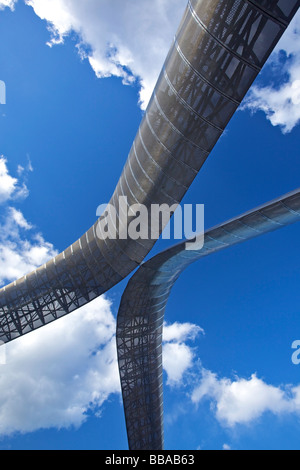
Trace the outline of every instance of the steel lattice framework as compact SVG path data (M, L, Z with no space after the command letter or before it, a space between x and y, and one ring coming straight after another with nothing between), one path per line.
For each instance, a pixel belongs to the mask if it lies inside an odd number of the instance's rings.
M299 6L299 0L267 0L258 2L247 0L190 0L177 34L132 147L124 169L110 203L115 206L119 216L119 196L127 196L128 205L135 203L143 204L149 208L153 203L173 205L180 202L218 140L254 80L285 30ZM97 222L89 231L62 253L38 269L0 290L0 340L7 342L46 324L82 306L108 290L137 268L154 245L155 240L102 240L96 234Z
M235 112L300 6L300 0L189 0L186 10L139 128L120 178L110 202L117 212L116 229L117 234L123 209L119 202L121 196L126 196L128 208L133 204L142 204L148 209L154 204L166 204L170 207L180 202L212 151ZM142 267L133 279L124 295L118 318L118 352L130 448L163 448L161 368L160 364L162 316L171 288L183 268L195 259L245 239L295 221L299 216L299 194L295 193L282 201L233 221L206 234L203 254L184 253L179 246L161 255L158 268L157 259ZM152 248L156 240L112 239L98 236L98 220L82 237L60 254L39 268L0 290L0 341L9 342L77 309L110 289L140 265ZM132 298L127 297L133 286ZM158 278L161 286L155 284Z
M141 266L130 280L124 292L118 313L117 330L117 343L119 367L129 446L131 450L161 450L164 446L163 413L163 387L162 342L163 327L165 310L172 288L182 272L193 262L224 249L292 224L300 220L300 188L298 190L270 203L207 231L204 236L204 246L198 250L192 250L183 242L159 254Z

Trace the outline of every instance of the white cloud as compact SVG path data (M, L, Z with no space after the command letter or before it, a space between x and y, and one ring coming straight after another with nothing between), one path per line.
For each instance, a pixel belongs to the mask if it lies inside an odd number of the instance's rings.
M33 0L25 0L40 18L48 21L51 33L50 45L63 42L64 38L72 31L76 32L79 36L78 48L82 56L87 58L98 77L107 77L114 76L121 77L125 83L132 83L135 79L139 79L141 84L140 99L141 107L145 109L153 90L172 41L186 6L186 0L172 0L172 2L165 0L100 0Z
M190 347L185 344L175 343L166 343L163 348L163 365L164 369L167 373L168 378L167 381L168 385L182 385L183 376L186 371L192 367L194 355Z
M119 394L120 389L115 342L115 320L111 312L111 303L104 297L100 297L92 303L61 319L6 345L6 365L0 366L0 435L7 435L17 432L25 433L44 428L67 428L71 426L79 426L86 420L88 410L97 411L112 393Z
M170 325L164 324L163 341L164 341L163 348L163 367L167 374L167 385L176 386L182 385L184 374L193 366L194 354L193 348L186 344L186 341L194 341L200 332L204 335L204 331L197 325L189 323L180 323L176 322Z
M221 377L203 367L196 352L196 349L187 344L188 341L194 341L199 334L205 334L202 328L194 324L188 323L175 323L169 325L165 324L163 339L163 360L164 368L167 374L167 382L169 386L183 387L188 392L192 402L196 405L208 399L211 411L222 426L232 428L238 425L248 425L254 423L266 413L270 413L276 416L295 416L300 417L300 385L288 385L275 386L266 382L254 374L248 379L237 377L233 379ZM175 410L171 416L167 416L167 421L171 423L178 418ZM230 446L224 443L223 450L230 450ZM181 412L185 409L181 407Z
M51 35L48 45L62 43L67 35L74 31L78 36L77 48L81 56L87 59L98 77L120 77L125 84L133 83L137 78L140 82L140 104L142 109L146 108L166 56L186 5L186 0L142 0L100 0L24 0L26 4L33 8L37 16L47 21ZM268 64L277 63L280 50L284 51L289 58L280 72L278 68L275 74L281 77L281 83L267 86L254 85L245 101L242 109L248 109L254 112L263 111L272 125L281 127L284 133L291 132L300 120L300 82L299 78L300 64L300 13L298 13L277 47ZM0 9L8 6L13 9L16 0L0 0Z
M15 3L18 1L16 0L0 0L0 10L2 10L7 7L8 7L12 10L14 9Z
M0 435L9 435L16 432L31 432L42 428L80 426L86 419L88 410L94 410L98 413L105 400L113 393L119 393L120 389L115 342L115 320L111 312L111 304L104 296L70 315L0 348ZM3 204L0 225L0 285L15 280L43 264L57 254L52 244L46 241L26 219L20 210L7 204L15 199L28 194L27 186L9 174L6 160L2 157L0 161L0 196ZM26 178L26 172L33 170L29 159L27 168L18 167L18 177Z
M6 211L6 213L0 226L0 286L19 278L43 264L57 254L57 252L51 243L45 241L41 234L34 231L32 225L28 222L20 211L10 206Z
M77 46L82 57L87 58L98 77L118 76L122 78L125 84L131 83L137 79L141 80L140 105L144 110L148 103L162 66L186 5L186 0L175 0L171 2L164 0L129 0L125 2L121 0L73 0L25 0L34 10L37 15L48 22L51 33L50 45L61 43L72 30L79 34L79 42ZM280 86L255 87L254 85L243 107L253 111L262 110L274 126L280 125L284 133L290 132L300 120L300 83L299 79L300 61L300 14L299 12L283 37L270 62L278 60L278 52L283 50L290 58L286 65L284 72L290 79Z
M17 184L17 179L12 177L9 173L7 166L7 162L5 158L2 155L0 158L0 203L6 202L7 200L11 198L13 193L15 192Z
M247 97L243 106L244 109L249 109L253 112L259 111L263 111L273 126L281 126L283 133L290 133L300 121L300 42L300 12L295 17L276 49L270 60L269 64L273 65L277 79L277 83L269 86L262 86L254 85ZM281 52L286 54L286 59L283 64ZM278 85L278 79L282 80Z
M31 224L27 221L22 212L14 207L7 207L7 203L27 197L29 193L26 184L21 182L16 178L11 176L7 167L7 160L2 156L0 159L0 203L4 206L3 209L0 222L0 286L17 279L43 264L57 254L57 252L51 243L45 241L41 234L37 232ZM26 178L26 172L33 169L21 169L20 165L18 168L18 175Z
M176 322L170 325L166 324L164 325L163 336L163 340L166 342L174 341L179 342L190 340L195 340L199 333L204 334L204 330L197 325L189 323L182 323Z
M17 432L31 432L42 428L79 426L86 420L88 410L92 410L98 415L102 405L111 394L120 392L119 376L115 343L115 320L111 312L111 305L105 297L101 297L72 314L11 343L6 346L7 365L3 366L3 355L0 347L0 435L7 435ZM3 208L0 223L0 285L15 280L51 259L57 252L51 243L45 241L19 209L5 204ZM204 333L201 328L192 323L176 323L164 326L164 367L167 373L169 385L182 385L183 376L193 365L194 351L186 342L194 341L199 333ZM21 191L20 181L9 174L6 160L2 157L0 161L0 180L2 184L3 203L13 200ZM18 166L18 178L26 176L26 171L33 171L29 161L28 169Z
M29 194L28 189L25 183L19 183L18 179L10 175L7 165L7 161L5 157L0 155L0 204L5 203L13 198L13 200L26 198ZM18 175L20 175L20 167L17 168Z
M98 414L103 404L111 395L120 392L115 345L115 320L112 315L109 301L104 296L78 311L7 346L7 365L0 367L0 434L5 435L17 432L29 432L42 428L80 426L86 419L89 409ZM193 386L191 397L193 403L197 404L206 398L210 401L216 417L221 424L231 428L238 424L250 424L267 412L277 415L300 415L300 386L294 387L288 386L276 387L266 383L254 374L248 380L238 377L233 380L226 378L218 378L216 374L201 368L202 379L198 384L199 363L195 349L187 343L205 332L196 324L176 322L172 324L165 324L163 341L163 365L166 372L168 385L178 387ZM17 278L45 262L56 254L54 247L43 239L26 219L20 210L8 206L0 228L0 283ZM4 172L8 178L10 173ZM19 185L16 180L14 186Z
M26 230L30 230L32 227L32 226L25 218L21 212L15 208L11 207L10 209L10 213L12 221L16 223L16 225Z
M0 435L9 435L17 432L26 433L41 429L78 427L86 421L88 412L93 412L100 417L102 404L113 394L121 395L115 338L116 322L111 311L111 302L103 296L73 313L61 319L6 345L6 365L0 365ZM183 361L181 356L182 352L191 359L188 346L182 343L165 343L164 358L169 362L177 347L180 354L176 357L181 373L176 377L173 366L171 376L173 386L183 372L181 365ZM186 330L185 325L169 325L170 330L179 329ZM194 337L193 329L199 330L195 325L190 325L191 336Z
M216 417L220 423L228 427L233 427L238 424L248 424L253 422L262 416L265 412L270 412L275 415L295 414L300 415L300 386L294 387L289 386L277 387L266 383L253 374L250 379L238 378L232 380L225 378L219 379L216 374L203 369L201 382L194 390L191 396L193 402L197 404L201 402L204 398L211 400Z
M231 448L228 444L224 444L223 446L223 450L226 451L230 451L231 449Z

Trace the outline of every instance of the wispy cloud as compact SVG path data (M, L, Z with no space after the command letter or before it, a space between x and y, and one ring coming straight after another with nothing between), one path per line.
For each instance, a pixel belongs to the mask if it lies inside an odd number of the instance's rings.
M4 156L0 156L0 204L4 204L10 200L15 200L25 198L28 196L29 192L26 184L24 180L20 180L17 178L10 175L7 165L7 161ZM20 166L17 171L19 177L20 175Z
M7 161L2 155L0 158L0 204L5 202L10 199L15 191L17 186L18 180L10 175L7 166Z
M32 226L25 218L22 212L12 207L8 207L0 225L0 286L13 281L21 277L25 274L30 272L43 264L57 254L57 252L51 243L47 242L40 233L35 230Z
M0 159L0 202L2 205L2 211L0 221L0 286L15 280L43 264L57 254L57 252L51 243L45 241L43 237L26 219L20 209L17 209L11 205L15 201L28 197L29 193L27 186L24 180L29 169L24 169L19 166L17 171L18 177L13 177L9 172L6 159L2 156Z

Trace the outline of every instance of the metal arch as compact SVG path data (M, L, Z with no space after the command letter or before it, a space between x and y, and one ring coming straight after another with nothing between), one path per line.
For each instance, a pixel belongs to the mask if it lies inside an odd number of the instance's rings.
M163 322L165 310L172 288L182 272L192 263L204 257L248 240L300 221L300 189L292 193L207 231L204 236L204 245L201 249L192 251L186 249L186 242L181 243L159 254L141 266L129 282L124 292L119 309L117 321L117 346L119 366L128 439L130 450L162 450L164 446L163 413L162 345Z
M180 202L222 134L231 118L300 5L300 0L264 0L260 2L244 0L190 0L150 102L135 139L126 164L110 203L115 207L120 195L127 196L129 204L139 202L149 208L152 203L166 203L170 205ZM0 290L0 340L7 342L47 324L87 303L108 290L137 268L154 245L155 241L111 240L100 240L96 234L97 223L69 248L42 267Z

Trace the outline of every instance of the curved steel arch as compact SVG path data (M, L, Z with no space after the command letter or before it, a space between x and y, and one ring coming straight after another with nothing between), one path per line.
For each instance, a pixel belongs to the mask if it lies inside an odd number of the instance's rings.
M130 280L123 294L117 318L117 350L129 446L130 450L161 450L164 446L163 415L163 379L162 356L162 341L164 314L172 288L183 271L192 263L204 257L261 235L292 224L300 220L300 189L283 197L209 230L204 234L204 247L198 250L186 250L186 242L181 243L159 254L141 266Z
M228 123L299 7L300 0L264 0L260 2L245 0L190 0L148 107L138 131L122 174L110 202L119 211L118 196L127 196L128 205L135 203L144 204L148 209L153 203L173 205L180 202L222 134ZM154 245L155 240L144 241L101 239L96 235L97 223L77 241L56 257L38 269L0 290L0 341L7 342L36 329L82 306L108 290L137 268Z

